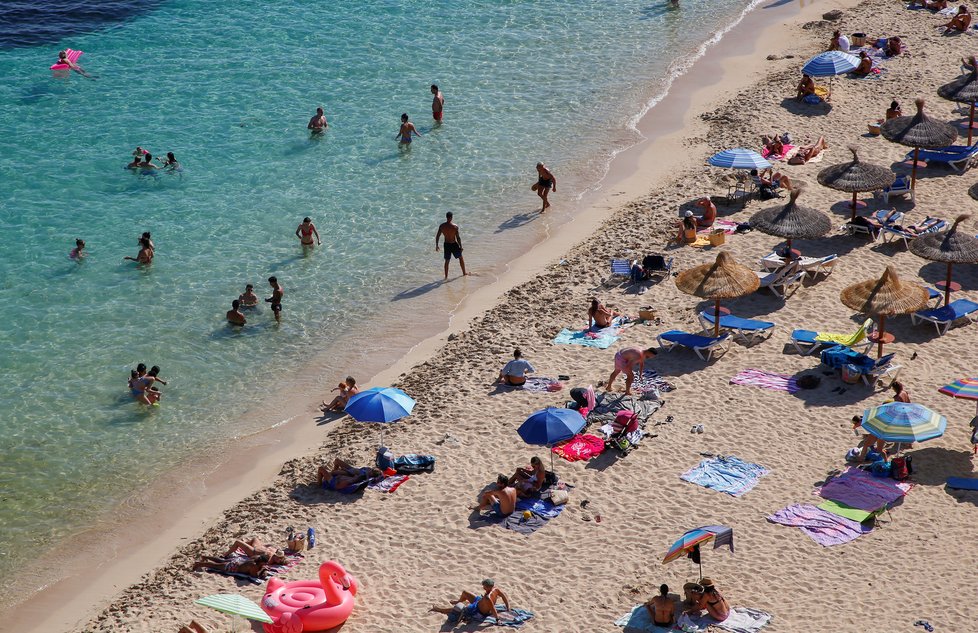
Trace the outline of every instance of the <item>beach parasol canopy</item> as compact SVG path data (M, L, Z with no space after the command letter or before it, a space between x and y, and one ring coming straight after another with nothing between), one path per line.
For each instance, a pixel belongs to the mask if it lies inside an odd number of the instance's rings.
M750 269L736 262L730 254L724 251L719 253L714 263L704 264L681 272L675 279L676 285L682 292L715 302L715 336L719 335L719 316L720 300L739 297L752 293L758 289L760 281L756 273Z
M911 183L911 189L915 188L916 171L920 148L933 149L946 147L950 145L956 140L958 135L956 129L950 124L927 117L924 113L924 99L919 98L915 100L916 112L913 116L903 116L894 118L884 122L881 126L881 134L888 140L914 149Z
M579 412L571 409L550 407L546 409L537 411L530 415L518 429L518 433L526 444L551 447L560 442L571 439L581 431L586 425L586 420ZM554 469L553 453L551 450L552 472Z
M852 161L829 166L820 171L817 176L818 182L825 187L838 191L852 193L852 219L855 219L857 204L857 193L880 191L890 186L895 182L896 176L890 169L880 166L860 161L855 147L850 147L853 157Z
M249 599L237 594L217 594L199 598L195 603L212 608L222 613L234 616L239 616L251 620L272 624L273 620L257 605Z
M955 398L962 399L971 400L976 402L976 408L978 408L978 378L961 378L937 390L941 393ZM975 443L975 447L974 451L978 454L978 443ZM976 410L976 420L978 420L978 410Z
M772 164L765 159L758 153L752 150L743 148L736 148L722 151L712 156L708 160L709 164L716 167L740 169L766 169L772 167Z
M885 339L885 317L916 312L926 306L929 296L926 288L918 284L901 281L892 266L887 266L881 278L858 282L847 287L841 292L840 299L843 304L860 313L877 317L878 356L882 357L882 352Z
M819 54L810 59L802 68L802 72L812 77L829 77L853 71L859 66L860 61L858 57L839 51L827 51Z
M415 401L400 389L392 388L373 387L352 396L343 410L359 422L384 423L391 423L409 415L415 406ZM383 429L381 429L381 446L383 443Z
M721 526L704 526L687 531L670 547L663 560L663 564L670 562L686 554L699 565L699 574L702 579L702 565L700 555L700 546L714 539L714 549L727 545L732 553L734 552L733 535L732 528Z
M947 422L945 417L920 404L913 403L894 402L867 409L862 416L862 427L869 433L883 440L900 443L911 443L924 441L938 437L944 434Z
M786 238L787 242L787 248L791 249L791 239L812 239L824 236L832 229L832 221L828 215L815 209L798 205L797 200L803 188L796 188L791 191L789 200L787 204L761 210L752 215L749 222L752 227L766 234Z
M978 239L970 234L959 232L958 227L961 222L971 217L968 213L957 217L950 229L946 231L921 235L910 242L910 251L918 256L931 261L946 263L946 273L944 303L948 305L951 288L952 266L957 263L978 263Z
M970 62L972 68L971 72L961 75L954 80L939 87L937 91L939 96L953 102L969 104L968 146L971 146L975 111L975 103L978 99L978 68L976 60L972 55Z

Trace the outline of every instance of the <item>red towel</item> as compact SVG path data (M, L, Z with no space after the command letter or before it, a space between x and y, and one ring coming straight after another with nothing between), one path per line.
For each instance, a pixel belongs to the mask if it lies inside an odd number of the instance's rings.
M587 434L581 435L580 434L563 443L553 447L552 451L561 457L569 461L588 460L600 454L604 449L604 441L600 438L594 435Z

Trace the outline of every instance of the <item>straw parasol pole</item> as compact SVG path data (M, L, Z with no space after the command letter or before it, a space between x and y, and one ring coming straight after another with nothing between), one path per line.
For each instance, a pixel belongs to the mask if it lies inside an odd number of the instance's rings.
M945 306L949 303L951 288L952 266L956 263L978 263L978 240L972 235L965 232L959 232L958 227L961 222L971 217L969 214L962 214L956 218L951 228L946 231L921 235L910 242L910 251L922 258L933 261L946 263L946 274L944 298Z
M787 247L790 251L792 239L812 239L824 236L832 229L832 221L828 215L815 209L798 205L797 199L804 189L800 187L792 190L787 204L761 210L752 215L749 222L752 227L766 234L786 238L787 242Z
M917 111L913 116L902 116L891 119L881 124L881 134L888 140L905 146L914 148L913 162L911 178L911 189L915 188L917 164L920 148L931 149L946 147L952 144L958 135L954 127L948 123L929 118L924 113L924 99L919 98L914 101Z
M759 278L753 270L736 262L730 254L725 251L718 254L715 262L701 265L681 272L676 278L676 285L683 293L715 301L715 321L714 336L719 336L720 302L723 299L739 297L757 291L760 282Z
M958 103L965 103L969 105L968 145L972 145L972 139L975 111L975 103L978 99L978 63L973 55L969 60L972 70L968 73L964 74L952 81L939 87L937 92L940 97Z
M878 357L881 357L885 338L885 320L887 316L912 313L923 308L928 302L928 291L919 284L901 281L892 266L887 266L881 278L858 282L847 287L840 294L841 302L848 307L861 313L877 317L878 327L877 333Z
M864 163L859 160L856 147L848 147L853 155L853 161L832 165L821 170L817 175L817 179L820 184L834 190L852 193L852 200L851 204L852 214L851 219L855 220L857 208L857 193L879 191L891 186L895 182L896 176L890 169L869 163Z

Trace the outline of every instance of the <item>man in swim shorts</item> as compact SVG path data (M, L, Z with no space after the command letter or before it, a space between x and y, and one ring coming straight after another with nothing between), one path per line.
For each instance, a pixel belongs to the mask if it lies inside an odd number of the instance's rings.
M502 474L497 475L496 490L488 490L481 494L479 498L479 505L472 508L481 513L490 510L503 517L508 516L514 512L516 508L517 498L517 492L515 488L509 485L509 478Z
M232 309L226 312L226 318L231 325L240 326L244 326L246 323L246 317L240 310L240 301L236 299L232 301Z
M432 84L430 89L433 96L432 105L432 112L433 118L436 123L441 123L443 119L444 98L437 85Z
M538 182L531 186L531 190L536 192L542 201L541 213L545 211L550 205L548 201L548 195L551 190L556 194L556 179L552 172L541 162L537 162L536 167L538 174Z
M305 217L300 225L296 228L295 235L300 238L300 242L304 249L313 247L313 236L315 236L317 244L321 245L320 237L316 228L309 217Z
M611 391L615 380L621 372L625 372L626 376L626 386L625 395L632 395L630 390L634 379L636 367L641 371L645 361L656 356L657 352L654 348L650 348L643 350L636 348L626 348L616 353L615 358L615 367L610 377L606 387L608 391Z
M284 290L278 282L276 276L268 277L268 281L272 289L272 297L264 299L265 301L271 304L271 309L275 317L276 322L280 322L282 307L282 300L284 296Z
M444 277L447 281L448 276L449 264L452 256L459 260L463 276L467 275L465 267L459 228L453 221L453 212L446 212L446 221L440 225L436 234L435 249L437 253L440 249L439 244L440 237L444 236Z
M403 113L401 116L401 123L398 135L394 138L398 139L401 146L405 147L409 146L412 141L412 135L420 137L421 135L417 130L413 123L410 122L407 114Z
M324 114L324 110L322 107L318 107L314 116L310 120L307 127L311 132L312 135L319 135L324 133L328 128L328 123Z
M504 605L504 612L510 609L508 598L500 589L496 588L493 579L487 578L482 581L483 592L481 596L473 592L463 591L457 600L449 600L451 607L441 607L437 605L433 605L430 610L434 612L442 613L450 616L449 621L456 622L463 619L468 620L477 613L487 616L495 617L499 622L500 615L496 607L497 601L502 601Z

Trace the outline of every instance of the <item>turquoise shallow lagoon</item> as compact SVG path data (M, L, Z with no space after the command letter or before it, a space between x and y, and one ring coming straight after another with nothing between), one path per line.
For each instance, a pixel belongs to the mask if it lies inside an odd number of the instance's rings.
M0 330L0 573L16 567L37 548L93 524L100 515L191 453L279 422L241 416L297 366L358 324L353 315L436 307L441 264L431 245L435 227L449 209L463 227L468 265L490 275L543 231L531 185L537 160L548 162L560 179L553 214L567 213L581 194L600 180L613 153L639 139L630 125L704 43L739 17L749 0L683 0L680 11L659 0L605 2L413 0L342 3L271 0L134 2L129 9L91 19L76 5L69 36L51 16L9 21L0 31ZM276 274L286 288L285 321L276 327L265 308L241 334L223 325L223 312L249 281L268 297L265 277ZM160 364L169 383L160 409L144 412L126 394L127 371L137 363ZM185 167L181 175L139 176L122 169L137 144L159 155L172 150ZM48 69L64 46L84 50L80 63L98 79L54 77ZM304 215L314 217L324 246L304 257L292 233ZM151 231L158 251L151 269L140 269L121 258L134 254L142 231ZM403 152L393 139L401 112L409 112L424 136ZM445 125L432 128L428 87L437 82L447 97ZM304 126L318 104L325 106L331 129L323 139L310 139ZM90 256L79 264L66 257L76 237L86 239Z

